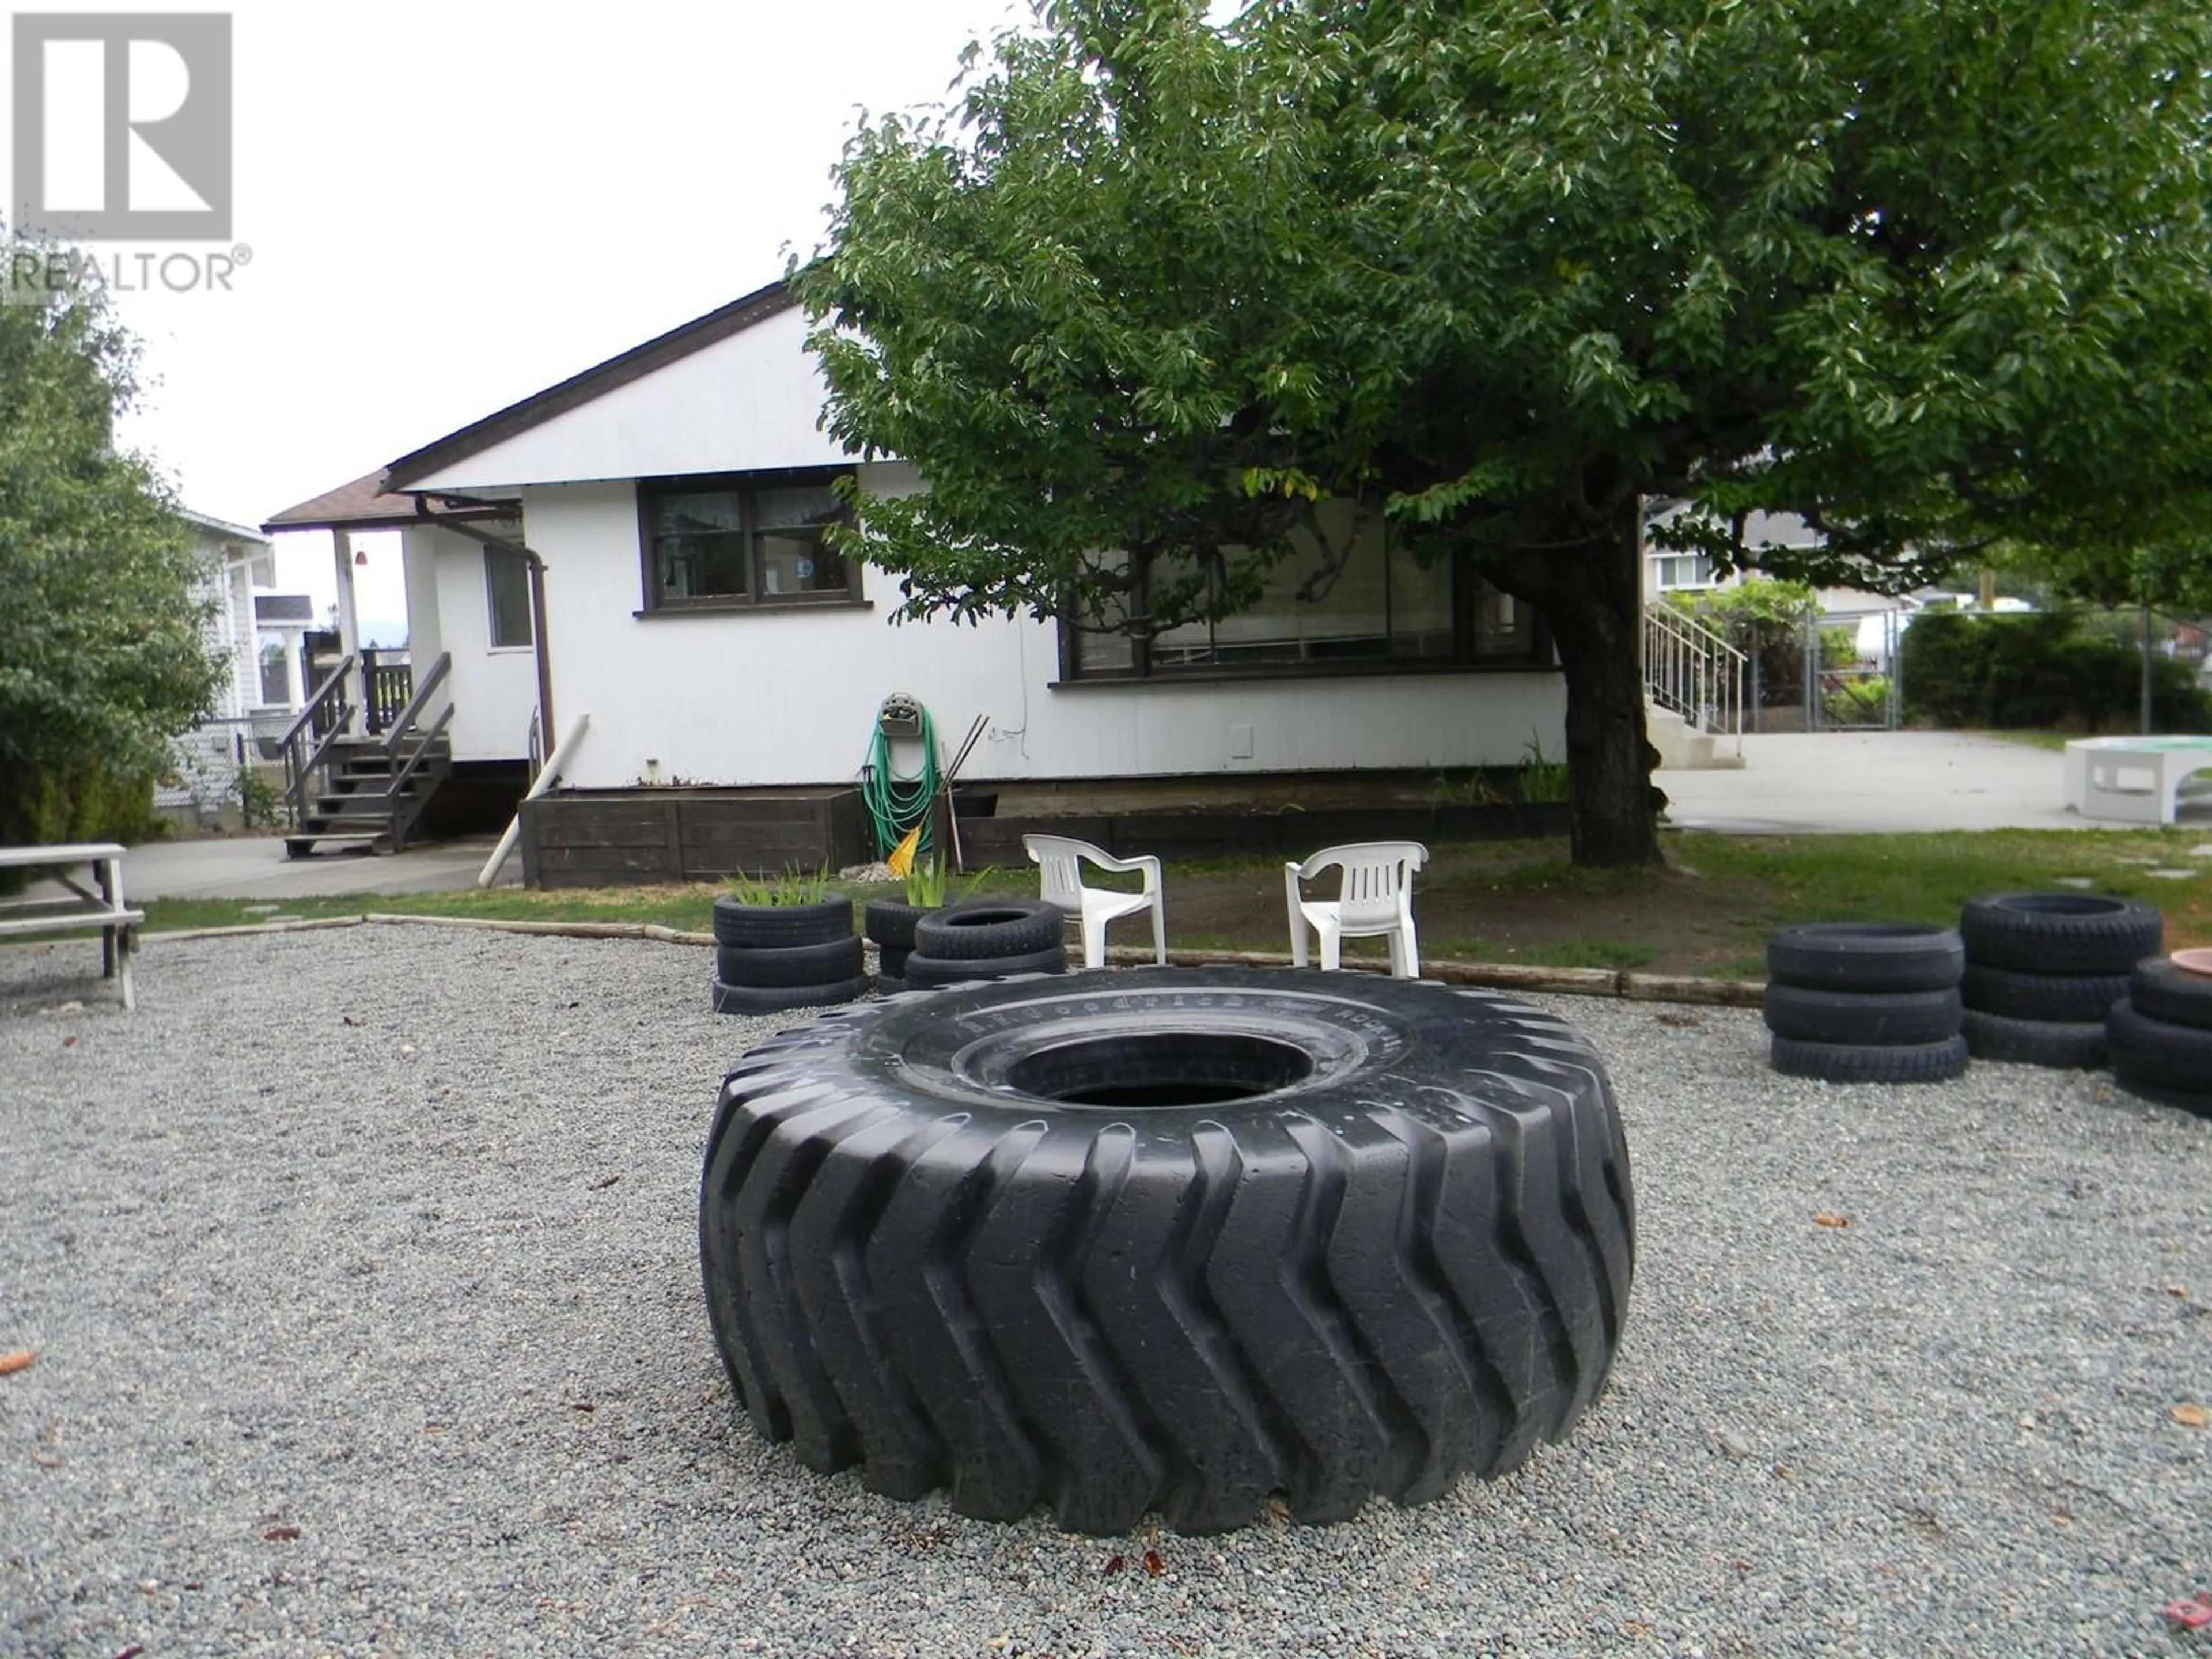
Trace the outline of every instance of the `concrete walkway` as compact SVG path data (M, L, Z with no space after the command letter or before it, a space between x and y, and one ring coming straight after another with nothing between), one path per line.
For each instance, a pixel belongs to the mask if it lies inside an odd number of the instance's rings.
M343 893L389 894L450 890L471 886L496 843L495 837L474 837L416 848L382 858L356 852L289 860L279 838L246 837L150 842L131 848L123 865L125 891L130 899L216 897L272 900ZM499 885L520 885L521 861L519 852L507 860Z
M1899 833L2008 829L2130 829L2143 827L2084 818L2064 807L2060 752L1983 736L1942 732L1747 735L1741 739L1746 764L1741 770L1660 770L1654 780L1669 798L1667 826L1741 834ZM2212 800L2185 807L2183 825L2212 829Z

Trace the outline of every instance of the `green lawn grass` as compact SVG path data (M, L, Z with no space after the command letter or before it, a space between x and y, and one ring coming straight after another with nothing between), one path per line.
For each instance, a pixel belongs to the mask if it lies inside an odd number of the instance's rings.
M1760 975L1765 934L1788 921L1858 919L1950 923L1970 896L2087 882L2092 890L2154 902L2168 917L2167 947L2212 944L2212 854L2195 857L2191 849L2212 846L2212 829L2002 831L1929 835L1745 837L1688 831L1667 836L1668 868L1650 871L1577 870L1557 840L1439 845L1415 890L1426 954L1443 958ZM706 932L717 884L532 892L505 888L407 895L339 895L286 902L278 915L307 918L381 912L507 920L646 923ZM1260 856L1171 862L1168 873L1172 944L1191 948L1282 951L1287 940L1279 895L1280 859ZM269 919L252 900L175 899L147 903L149 933L240 925ZM977 890L982 895L1035 896L1035 873L1025 867L993 871ZM1504 943L1487 921L1509 907L1523 925L1516 942ZM903 896L897 884L842 888L860 900ZM2186 880L2154 875L2153 871L2191 869Z

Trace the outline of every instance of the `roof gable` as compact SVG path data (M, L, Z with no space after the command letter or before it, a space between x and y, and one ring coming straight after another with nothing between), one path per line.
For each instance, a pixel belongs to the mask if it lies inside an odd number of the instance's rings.
M403 491L459 466L514 439L795 307L799 302L787 283L780 280L445 436L392 463L383 487Z

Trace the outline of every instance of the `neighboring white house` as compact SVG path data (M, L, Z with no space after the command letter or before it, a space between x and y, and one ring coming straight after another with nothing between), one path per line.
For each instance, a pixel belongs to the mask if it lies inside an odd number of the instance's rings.
M1710 556L1699 553L1674 550L1658 546L1651 532L1682 509L1677 505L1653 511L1646 520L1644 590L1647 601L1667 592L1705 590L1734 585L1742 580L1742 571L1717 576ZM1796 514L1754 512L1747 515L1742 536L1755 568L1759 549L1800 550L1820 546L1821 536Z
M236 805L236 773L249 756L254 736L274 720L279 728L300 699L270 695L284 690L281 677L264 674L264 651L296 653L299 627L283 618L309 603L307 595L276 594L274 552L269 538L250 528L185 509L178 512L193 532L198 568L191 595L210 606L202 637L208 650L226 665L211 716L177 741L174 781L165 781L155 789L155 805L166 811L212 818L225 805Z
M227 668L214 714L218 720L243 719L260 701L258 672L258 632L253 591L274 589L276 583L273 550L269 538L248 528L187 510L179 512L194 532L199 570L192 594L196 600L212 601L214 607L203 631L208 650L224 659Z
M1320 604L1296 603L1297 570L1274 584L1271 599L1232 623L1164 634L1146 652L1032 621L890 624L896 580L839 559L822 535L839 510L830 482L842 472L878 493L921 487L903 463L858 464L822 430L824 390L795 301L779 283L402 457L384 471L272 518L266 530L330 529L338 538L343 613L351 576L343 538L364 526L403 530L414 672L449 653L454 759L507 760L526 754L533 714L551 705L545 750L587 715L589 732L562 770L565 787L614 790L674 784L757 787L848 783L866 757L880 702L894 691L918 696L952 741L980 715L986 730L963 778L1008 781L1512 765L1534 740L1563 753L1564 684L1536 618L1462 571L1421 571L1376 533Z

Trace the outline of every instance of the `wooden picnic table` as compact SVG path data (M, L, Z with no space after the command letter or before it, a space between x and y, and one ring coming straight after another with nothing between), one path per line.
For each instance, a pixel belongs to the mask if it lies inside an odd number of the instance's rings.
M0 847L0 868L47 869L68 892L68 896L0 898L0 938L78 932L97 926L102 936L102 978L118 978L125 1009L135 1010L131 959L144 913L126 907L122 880L123 845L114 843L78 843L41 846ZM80 866L89 866L95 891L72 873Z

